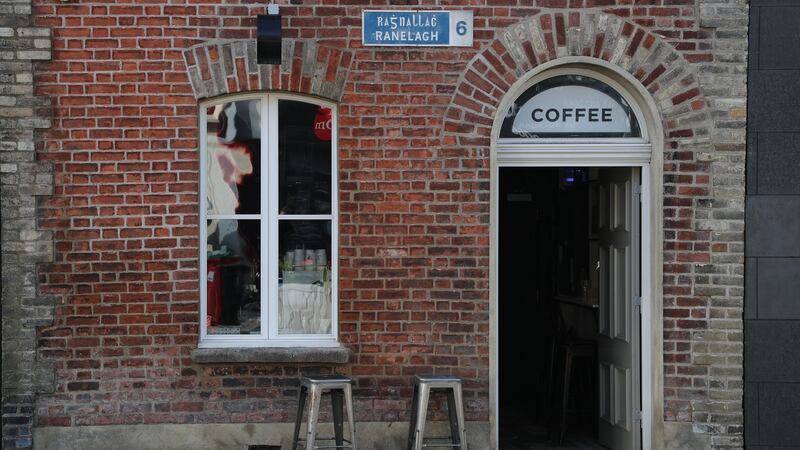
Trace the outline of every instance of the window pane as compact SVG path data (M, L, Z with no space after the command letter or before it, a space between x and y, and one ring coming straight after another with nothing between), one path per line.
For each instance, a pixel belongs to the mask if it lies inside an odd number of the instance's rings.
M212 214L258 214L260 210L260 143L261 137L260 120L261 102L257 100L242 100L209 107L206 112L207 124L206 136L207 150L207 213Z
M259 334L261 326L260 273L260 220L209 220L207 231L207 322L209 335L228 334Z
M286 100L279 100L279 196L279 214L331 214L331 135L332 109L308 103Z
M280 220L279 225L280 274L279 293L279 334L331 334L331 220Z

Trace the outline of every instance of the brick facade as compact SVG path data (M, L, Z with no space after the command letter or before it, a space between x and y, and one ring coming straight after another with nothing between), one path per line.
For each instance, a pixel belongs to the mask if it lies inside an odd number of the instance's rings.
M41 225L55 236L55 261L40 270L41 289L66 295L56 308L54 325L41 329L39 354L56 368L56 391L36 400L39 427L120 424L287 422L294 408L298 372L311 368L303 365L231 364L203 365L192 362L198 331L198 203L197 100L227 93L272 89L310 94L339 101L340 337L353 352L351 364L313 367L355 377L358 420L405 421L413 372L453 373L465 379L467 419L486 422L489 412L489 134L499 103L511 84L537 65L568 55L590 56L608 61L633 75L651 92L662 115L664 131L664 417L668 423L685 423L715 448L741 447L744 131L747 10L745 1L655 0L646 2L583 0L500 1L475 6L475 48L361 48L360 6L348 3L283 5L284 49L282 66L257 66L254 57L254 15L265 13L264 5L244 3L58 3L35 0L35 25L53 29L53 62L37 67L37 94L53 99L53 127L38 141L39 157L54 167L56 184L51 199L40 205ZM6 228L4 217L4 309Z
M54 375L51 365L36 356L37 339L36 326L52 324L54 298L40 293L37 286L37 263L52 261L53 245L52 232L37 230L37 197L51 194L53 182L52 167L37 161L34 142L36 132L50 126L49 98L34 96L34 61L50 60L50 29L33 26L30 1L2 0L0 4L0 167L2 259L2 443L4 449L31 447L36 394L53 391Z

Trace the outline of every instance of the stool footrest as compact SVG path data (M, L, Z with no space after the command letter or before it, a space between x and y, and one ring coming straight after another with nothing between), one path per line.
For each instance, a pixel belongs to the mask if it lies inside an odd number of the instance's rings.
M342 448L353 448L351 440L346 439L342 439L344 443L343 445L314 445L315 449ZM334 441L337 439L334 437L317 437L314 441ZM301 438L296 442L294 446L297 447L297 446L305 443L307 439Z
M461 447L461 444L437 444L432 442L424 443L423 441L422 447ZM444 436L442 437L429 437L425 438L425 441L433 441L437 439L452 441L453 440L453 436Z

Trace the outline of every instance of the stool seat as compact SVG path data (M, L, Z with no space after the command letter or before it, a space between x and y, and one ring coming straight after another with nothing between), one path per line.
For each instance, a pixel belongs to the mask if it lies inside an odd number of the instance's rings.
M301 385L309 386L313 384L322 384L326 385L331 384L350 384L353 382L349 377L337 375L314 375L312 376L304 376L301 380Z
M308 375L301 378L298 399L298 407L291 450L296 449L301 443L306 450L324 449L349 449L356 450L352 392L352 380L348 377L337 375ZM317 437L317 430L322 394L330 393L332 406L334 438L323 438ZM300 439L300 431L307 397L310 405L308 413L306 439ZM343 400L346 405L349 427L349 440L343 439L343 417L344 409ZM335 441L335 445L317 445L317 441Z
M444 382L461 383L461 379L457 377L453 376L445 375L424 375L416 374L415 378L417 382Z
M453 376L439 375L415 375L415 385L425 384L427 386L431 389L445 389L454 388L457 386L461 387L461 379Z
M416 375L414 385L414 395L412 399L411 411L409 415L409 432L407 446L408 450L421 450L425 447L449 447L463 450L467 448L461 379L457 377L444 375ZM450 427L450 437L428 438L429 439L449 439L452 444L426 444L424 434L427 416L429 398L431 390L441 390L445 391L447 398Z

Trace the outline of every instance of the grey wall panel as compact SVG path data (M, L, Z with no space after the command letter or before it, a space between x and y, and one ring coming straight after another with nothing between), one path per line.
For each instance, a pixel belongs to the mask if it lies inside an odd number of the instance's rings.
M758 194L758 139L759 133L755 132L747 132L746 155L746 195L754 195Z
M745 288L744 311L744 319L758 319L758 291L757 287L758 277L758 258L745 257Z
M749 445L749 444L745 447L749 450L798 450L798 446L794 445L779 446L775 445Z
M800 15L796 7L771 7L759 9L759 24L767 24L762 28L758 28L758 37L760 45L758 54L759 60L758 69L800 69Z
M746 256L789 257L800 257L800 196L760 196L748 196L746 202ZM763 147L758 150L763 152Z
M762 444L781 445L792 445L800 442L800 425L797 420L800 409L800 384L794 383L783 384L771 383L759 384L758 394L759 412L759 438Z
M783 382L800 383L800 321L752 320L746 320L745 325L745 363L746 382L764 382L779 383ZM800 418L800 408L795 412ZM763 406L758 410L763 414Z
M751 181L757 185L757 194L800 194L800 176L798 176L798 168L800 168L800 133L758 133L756 149L756 179ZM800 52L800 42L797 47ZM798 107L800 107L800 100L798 100ZM800 55L797 60L800 62Z
M759 411L758 396L759 392L758 387L759 387L758 383L746 383L744 390L744 410L746 413L746 419L752 419L744 421L744 432L749 444L760 442L760 437L758 423Z
M757 7L764 6L768 6L772 7L777 6L798 6L798 0L750 0L751 9L755 9Z
M751 6L749 19L748 42L748 71L752 71L758 69L760 50L760 19L759 21L760 13L760 8L754 7Z
M748 131L800 132L800 108L798 108L798 98L800 98L800 70L760 70L748 72L748 98L755 101L748 102ZM762 21L761 25L762 29L766 26ZM763 51L763 44L760 49Z
M757 318L762 319L800 319L800 258L759 258L757 264L757 285L750 288L757 292Z

